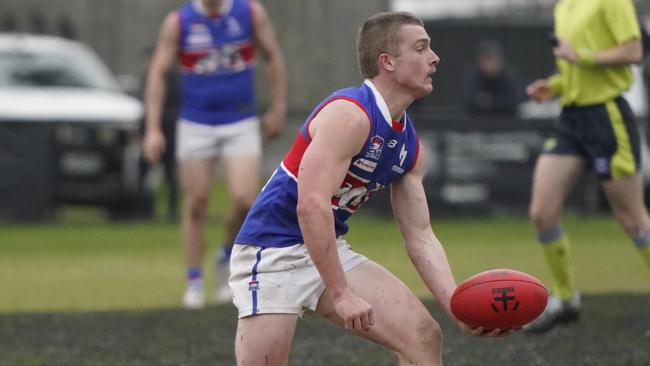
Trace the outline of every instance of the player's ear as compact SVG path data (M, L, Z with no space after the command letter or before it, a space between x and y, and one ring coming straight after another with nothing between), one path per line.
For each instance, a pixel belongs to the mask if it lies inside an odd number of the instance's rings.
M386 53L382 53L379 57L378 60L378 64L379 68L381 68L385 69L389 71L394 71L394 63L392 57Z

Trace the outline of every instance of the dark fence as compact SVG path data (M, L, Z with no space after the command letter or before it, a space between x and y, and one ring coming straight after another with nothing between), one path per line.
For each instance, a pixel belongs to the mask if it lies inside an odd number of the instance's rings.
M552 133L554 121L546 119L523 119L512 117L497 117L489 118L455 114L446 116L422 111L411 115L416 122L419 135L428 154L428 171L424 183L432 216L507 214L525 214L529 203L534 165L546 138ZM588 173L576 186L568 201L569 208L583 212L596 212L604 206L596 178ZM387 193L382 193L368 202L369 206L381 213L391 213Z

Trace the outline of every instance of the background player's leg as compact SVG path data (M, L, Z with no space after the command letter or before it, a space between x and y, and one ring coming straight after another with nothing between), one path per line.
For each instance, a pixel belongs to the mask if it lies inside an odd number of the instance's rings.
M185 306L189 308L199 308L205 305L205 297L203 292L202 271L201 267L205 244L204 230L214 167L214 159L210 160L184 160L180 162L180 177L183 194L182 229L182 236L188 276L188 285L183 301Z
M275 366L279 366L286 365L297 321L297 315L293 314L263 314L238 319L238 324L235 342L235 352L238 366L256 366L260 365Z
M625 231L634 241L650 269L650 219L645 205L642 178L639 174L613 181L603 183L603 187L615 217Z
M258 155L239 156L224 156L222 160L230 201L230 209L225 224L225 234L222 248L218 249L216 260L215 296L218 303L223 303L232 301L228 284L230 255L234 240L245 218L248 211L259 192L260 186L259 180L261 160Z
M545 310L536 320L523 328L529 331L545 331L550 329L560 321L572 321L578 319L580 308L580 298L574 287L569 240L560 224L560 216L566 197L584 169L584 163L578 156L566 155L545 154L540 156L535 167L531 201L529 213L537 234L538 240L542 245L544 257L552 275L553 295L550 299Z
M373 308L374 324L369 331L354 331L354 334L373 340L387 347L397 355L400 365L442 365L442 333L440 327L417 297L397 278L385 269L372 261L367 261L345 273L348 281L354 292L370 303ZM338 325L343 327L343 321L336 313L328 291L326 289L319 301L317 312Z
M574 292L573 283L573 277L570 267L570 254L569 241L560 224L560 216L564 202L569 192L584 169L584 162L576 156L566 155L555 155L548 154L540 156L535 168L530 209L530 215L540 242L543 246L545 258L551 272L553 280L553 292L564 300L571 298Z

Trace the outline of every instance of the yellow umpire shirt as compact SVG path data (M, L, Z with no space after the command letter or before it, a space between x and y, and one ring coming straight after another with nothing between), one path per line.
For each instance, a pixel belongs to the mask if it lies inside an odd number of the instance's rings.
M582 106L603 103L620 95L630 87L634 78L630 66L593 66L593 59L590 55L596 52L615 47L634 39L640 39L641 35L635 9L632 0L559 0L555 7L554 17L555 21L555 36L570 43L580 56L580 63L572 64L562 58L556 60L559 73L549 78L552 89L562 97L560 101L562 106L573 105Z

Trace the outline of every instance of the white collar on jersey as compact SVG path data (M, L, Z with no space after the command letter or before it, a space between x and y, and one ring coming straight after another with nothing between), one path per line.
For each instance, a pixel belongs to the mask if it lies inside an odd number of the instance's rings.
M392 127L392 118L389 111L388 107L384 99L374 85L370 79L365 79L364 84L368 86L372 92L375 98L377 106L378 106L387 124Z
M219 15L228 14L230 11L233 5L233 0L224 0L221 5L221 8L219 12ZM207 15L207 13L204 8L201 0L192 0L192 5L197 12L203 15Z

